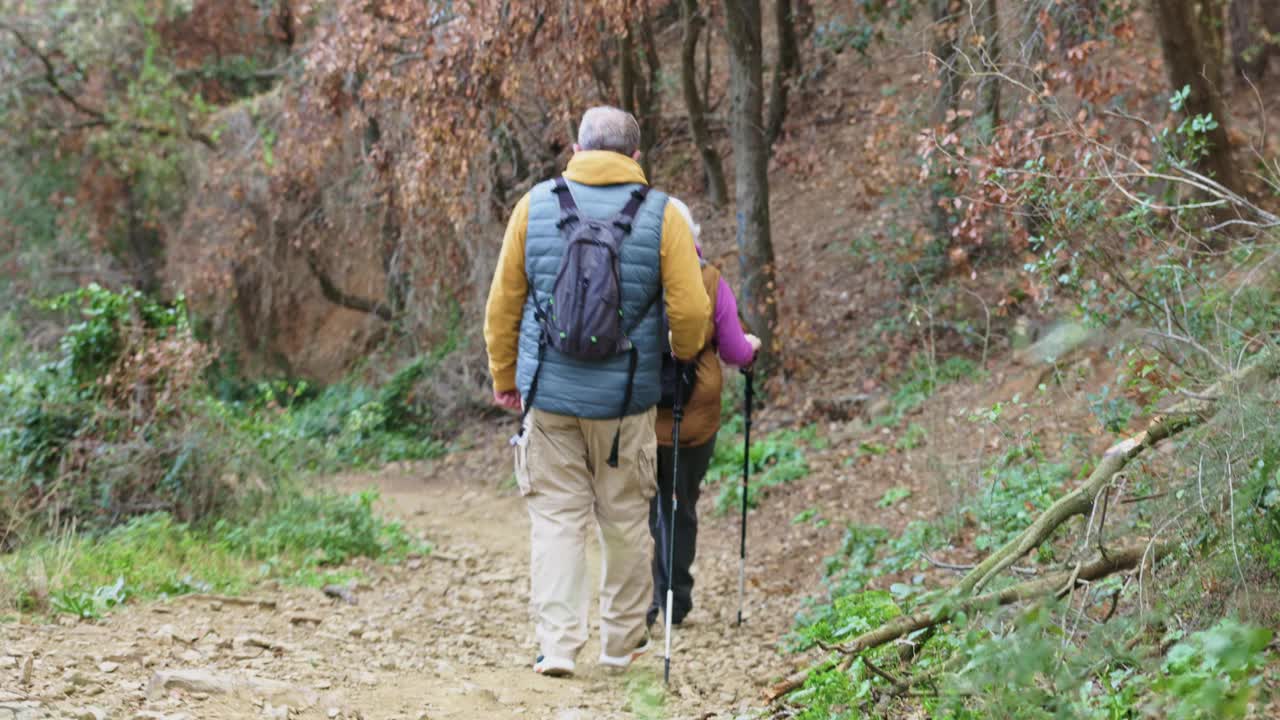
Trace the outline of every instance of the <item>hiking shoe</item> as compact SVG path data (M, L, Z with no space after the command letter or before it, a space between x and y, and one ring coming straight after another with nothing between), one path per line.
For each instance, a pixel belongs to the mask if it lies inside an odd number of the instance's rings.
M551 677L566 677L572 675L575 669L575 662L569 659L549 657L542 655L538 655L535 660L534 669L535 673Z
M599 659L599 663L603 666L614 669L621 670L628 668L632 662L649 651L651 646L650 638L651 638L650 632L646 629L643 639L637 647L630 652L620 657L610 656L602 652Z

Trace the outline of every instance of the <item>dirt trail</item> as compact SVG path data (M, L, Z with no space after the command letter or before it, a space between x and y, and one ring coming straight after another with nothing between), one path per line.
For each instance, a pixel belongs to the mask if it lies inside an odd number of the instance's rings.
M677 631L672 685L657 713L645 698L661 694L662 651L652 653L622 676L596 666L599 637L594 631L573 679L557 680L536 676L530 669L535 646L527 609L528 524L523 502L514 491L499 489L510 465L498 439L487 434L474 450L456 453L436 462L335 479L340 489L378 487L386 510L429 538L436 548L432 555L396 566L365 565L368 581L357 588L355 606L331 599L314 589L265 586L251 593L275 607L246 606L201 597L129 606L100 621L51 625L0 625L0 720L31 717L206 718L289 717L312 718L536 718L731 717L757 702L759 689L785 664L774 646L791 622L800 597L760 582L769 570L753 563L747 625L736 630L737 520L707 518L695 572L699 581L688 625ZM30 684L22 684L23 666L33 656Z

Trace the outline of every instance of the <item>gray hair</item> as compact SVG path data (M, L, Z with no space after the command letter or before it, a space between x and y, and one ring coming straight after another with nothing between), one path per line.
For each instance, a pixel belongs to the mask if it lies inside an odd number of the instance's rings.
M700 225L694 221L691 211L684 202L673 196L668 196L668 203L676 208L689 225L696 243L700 238Z
M599 106L588 109L583 116L579 129L577 143L582 150L605 150L631 156L639 149L640 139L640 128L635 118L629 113L617 108L608 106Z

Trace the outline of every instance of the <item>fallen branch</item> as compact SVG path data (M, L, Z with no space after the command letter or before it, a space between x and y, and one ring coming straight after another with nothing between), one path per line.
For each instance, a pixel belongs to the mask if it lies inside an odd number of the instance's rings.
M951 593L959 598L979 591L997 575L1043 543L1067 520L1090 512L1101 490L1135 457L1164 440L1200 424L1213 415L1217 404L1214 400L1192 398L1177 404L1164 415L1153 420L1146 431L1109 449L1084 484L1057 501L1045 511L1020 535L987 557L955 585ZM1210 398L1226 397L1232 388L1245 387L1261 381L1274 379L1279 368L1269 354L1258 361L1226 375L1200 396Z
M1168 554L1176 544L1169 542L1158 545L1147 556L1148 545L1144 543L1109 553L1103 558L1037 579L1017 584L1005 589L973 597L957 602L944 602L914 613L896 618L841 645L832 646L832 650L853 658L917 631L943 624L960 613L970 613L990 607L998 607L1036 598L1063 593L1083 582L1091 582L1115 573L1131 569L1145 561L1154 562ZM769 688L765 693L765 699L770 703L801 687L814 670L805 670L796 673Z
M1151 562L1169 552L1170 544L1153 542L1116 553L1103 552L1102 557L1094 562L1016 585L998 592L973 596L1000 573L1012 567L1024 556L1048 540L1061 525L1073 517L1089 513L1102 491L1131 460L1160 442L1212 418L1221 399L1280 377L1280 355L1270 352L1262 354L1250 364L1228 373L1203 392L1192 395L1152 421L1146 431L1114 446L1105 453L1085 483L1054 503L1018 536L994 552L971 570L948 592L946 601L930 609L898 618L856 638L851 643L835 648L849 659L911 633L942 624L962 610L967 611L990 605L1004 605L1039 596L1069 592L1078 585L1138 565L1147 566L1146 552ZM811 674L829 669L835 664L829 661L794 673L765 691L766 701L773 702L802 686Z

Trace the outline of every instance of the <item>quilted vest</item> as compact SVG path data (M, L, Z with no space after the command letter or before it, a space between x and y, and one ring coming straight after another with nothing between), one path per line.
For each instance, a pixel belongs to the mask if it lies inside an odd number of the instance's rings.
M544 303L551 296L565 243L557 224L561 209L552 191L554 181L544 181L531 190L525 245L525 269L529 287L521 323L517 367L517 384L522 397L528 398L535 371L540 376L533 406L541 411L590 419L618 418L628 379L629 358L626 352L601 362L583 362L548 348L538 371L539 325L534 316L533 292ZM631 401L624 414L630 415L646 411L657 404L660 394L661 235L667 195L651 190L637 213L632 231L623 243L620 264L624 328L639 353ZM637 184L591 186L571 181L567 182L582 216L607 220L623 208Z

